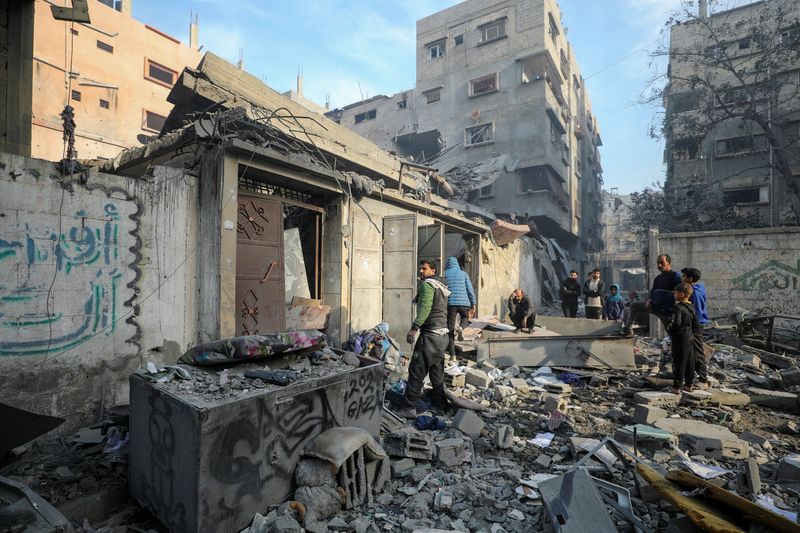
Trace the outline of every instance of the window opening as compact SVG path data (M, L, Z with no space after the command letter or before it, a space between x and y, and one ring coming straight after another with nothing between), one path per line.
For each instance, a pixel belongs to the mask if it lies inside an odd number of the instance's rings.
M108 100L100 99L99 102L99 106L104 109L108 109L110 108L110 104Z
M367 120L371 120L376 118L377 113L375 109L373 109L365 112L359 113L355 115L354 119L354 123L359 123L363 122Z
M149 130L160 132L163 128L166 121L166 117L150 111L145 110L145 118L143 128Z
M506 36L505 19L499 21L493 22L485 25L479 28L481 32L481 42L484 43L499 39Z
M446 40L442 40L435 43L428 45L428 49L429 59L433 60L444 56L446 51Z
M71 99L75 101L81 101L81 92L76 90L72 90L71 93Z
M469 146L493 141L493 129L492 124L483 124L467 128L466 129L466 145Z
M146 71L145 77L150 80L170 87L174 84L177 77L177 72L149 60L147 60Z
M96 41L97 48L98 48L106 52L111 53L113 54L114 50L113 46L99 40Z
M496 73L470 81L470 96L475 96L498 91L498 77L497 73Z
M438 102L441 100L441 88L430 90L423 93L426 98L426 104L430 104Z

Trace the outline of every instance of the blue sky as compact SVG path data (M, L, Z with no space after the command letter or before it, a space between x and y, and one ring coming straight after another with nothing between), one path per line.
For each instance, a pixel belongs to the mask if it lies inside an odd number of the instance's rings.
M280 0L133 0L134 17L186 41L191 11L199 15L200 42L205 48L235 63L243 49L245 69L264 80L273 88L281 92L294 88L298 68L304 73L304 95L323 105L329 95L331 106L336 107L378 94L391 94L413 87L415 82L415 21L459 2L452 0L299 0L293 1ZM659 110L638 105L636 101L653 72L647 52L659 42L661 30L670 13L681 4L679 0L560 0L563 18L581 70L587 82L604 145L601 149L604 171L605 188L617 187L622 192L637 191L656 181L663 181L662 142L649 139L649 126Z

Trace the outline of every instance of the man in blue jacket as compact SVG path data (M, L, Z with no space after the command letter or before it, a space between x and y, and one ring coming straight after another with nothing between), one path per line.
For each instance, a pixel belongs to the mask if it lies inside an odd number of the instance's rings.
M622 333L626 335L633 335L631 325L634 317L642 310L655 315L665 327L669 320L675 304L674 291L676 286L682 282L682 274L671 270L671 257L667 254L660 254L657 259L657 267L660 273L654 280L647 302L633 302L630 307L630 311L623 325Z
M444 278L450 293L447 304L447 326L449 330L449 340L448 353L455 358L456 317L460 317L459 325L465 325L471 313L475 313L476 299L470 278L460 267L458 260L454 257L448 257L445 264Z
M709 388L708 371L708 360L704 349L703 332L703 328L710 323L707 311L707 293L703 283L700 282L701 272L695 268L685 268L681 270L683 278L683 282L692 285L693 291L689 300L694 309L699 328L694 331L694 337L693 341L694 347L695 373L698 379L695 385L699 388Z

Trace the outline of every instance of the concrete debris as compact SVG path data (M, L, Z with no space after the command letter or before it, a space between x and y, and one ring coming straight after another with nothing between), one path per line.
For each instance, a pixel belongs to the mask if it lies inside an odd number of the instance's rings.
M682 447L688 448L691 453L713 458L721 458L744 459L748 457L749 453L748 443L738 437L726 428L696 420L665 418L656 422L655 426L678 436Z
M480 388L484 389L490 386L493 380L487 373L482 370L474 368L469 368L466 372L466 376L465 380L467 384Z
M433 451L432 438L427 434L411 429L401 431L387 434L384 437L384 447L388 455L395 457L403 457L427 460L431 460L433 456Z
M459 430L466 435L476 440L480 435L485 425L483 421L477 414L472 411L464 409L458 411L453 419L453 427Z
M647 405L637 404L634 410L634 422L638 424L643 424L648 425L668 416L668 412L666 410Z
M753 404L796 413L800 413L800 396L796 393L785 392L752 387L747 389Z

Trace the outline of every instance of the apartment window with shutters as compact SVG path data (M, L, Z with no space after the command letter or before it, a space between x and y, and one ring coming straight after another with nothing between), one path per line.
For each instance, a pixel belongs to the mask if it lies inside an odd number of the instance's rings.
M160 85L171 88L174 84L177 78L178 73L171 69L148 59L147 58L145 65L145 73L144 77L149 80Z
M475 146L490 143L494 141L494 129L493 124L489 123L466 128L465 131L465 146Z
M498 73L493 73L493 74L472 80L469 83L469 96L471 97L496 92L499 90Z
M166 117L153 112L148 110L143 110L143 122L142 129L156 133L160 133L166 121Z

